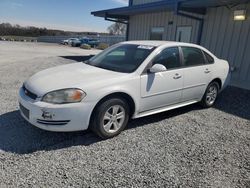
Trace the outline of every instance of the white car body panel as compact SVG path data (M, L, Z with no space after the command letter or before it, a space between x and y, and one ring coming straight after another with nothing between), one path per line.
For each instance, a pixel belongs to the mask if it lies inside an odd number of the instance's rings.
M96 85L100 84L100 87L104 85L102 84L110 80L114 81L116 79L120 79L127 74L120 73L106 70L87 65L83 63L73 63L52 68L42 71L32 76L30 79L26 81L27 89L35 93L40 96L42 96L46 93L64 88L82 88L82 84L86 88L87 88L94 83Z
M65 132L81 130L86 130L88 127L89 122L90 114L89 112L94 108L94 104L89 102L81 103L76 103L61 105L50 104L43 102L30 100L24 93L22 89L20 89L19 94L19 103L23 106L30 111L29 119L25 116L23 112L21 110L21 115L29 122L33 125L39 128L50 131ZM63 125L51 125L39 124L36 120L43 119L44 119L42 115L44 111L48 112L52 114L53 114L53 121L64 121L69 120L71 121L67 124L62 126Z
M212 68L210 67L213 65L207 65L203 66L200 66L184 68L183 71L183 76L185 79L184 78L182 97L182 101L196 100L200 101L207 87L208 83L210 83L212 80L211 72L209 73L205 73L207 69L207 71L211 71Z
M135 111L131 118L137 118L157 113L195 103L200 101L209 83L215 79L220 79L222 88L225 88L229 80L229 66L227 62L216 57L204 48L197 45L191 44L173 42L157 41L133 41L129 42L125 42L115 45L130 44L155 46L156 48L138 68L134 73L121 73L107 70L80 63L75 63L48 69L35 74L24 83L25 87L30 91L38 96L37 100L33 100L26 96L22 87L19 93L19 103L30 111L30 118L25 117L24 113L21 113L24 118L32 124L42 129L53 131L58 131L62 132L86 130L89 126L90 118L93 111L98 102L105 97L111 94L118 93L124 93L131 97L135 104ZM215 60L214 64L186 68L182 68L153 74L144 73L146 68L156 55L166 48L174 46L188 46L202 49L212 56ZM69 104L51 104L41 101L42 97L49 92L67 88L78 88L83 90L87 95L81 102ZM37 120L43 119L43 111L53 114L52 121L71 120L65 125L46 125L38 123ZM175 79L177 74L182 77ZM204 73L208 69L210 73Z
M177 73L182 75L182 70L172 70L170 71L162 72L154 74L143 74L141 77L141 101L140 105L142 111L145 111L171 105L181 102L182 89L183 85L183 77L175 80L174 78Z

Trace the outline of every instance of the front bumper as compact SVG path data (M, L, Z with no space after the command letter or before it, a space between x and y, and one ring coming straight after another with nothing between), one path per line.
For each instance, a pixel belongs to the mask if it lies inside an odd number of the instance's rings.
M66 132L79 131L88 129L90 117L93 109L95 108L93 103L84 102L68 104L63 104L59 105L46 103L41 101L35 101L30 98L26 96L22 88L21 88L19 92L19 97L20 111L23 118L33 125L39 128L50 131L61 132Z

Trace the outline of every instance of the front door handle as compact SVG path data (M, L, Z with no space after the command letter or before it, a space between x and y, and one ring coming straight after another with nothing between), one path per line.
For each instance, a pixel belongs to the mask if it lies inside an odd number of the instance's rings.
M173 78L175 79L179 79L183 77L181 75L177 73L177 75L176 73L174 77Z
M209 69L207 69L203 72L207 74L211 72Z

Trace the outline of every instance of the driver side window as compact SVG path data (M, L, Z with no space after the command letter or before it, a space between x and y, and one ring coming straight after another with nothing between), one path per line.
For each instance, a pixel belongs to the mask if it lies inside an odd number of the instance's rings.
M167 48L165 49L158 55L157 56L153 62L153 65L158 64L164 65L167 69L173 69L180 68L181 66L180 56L179 52L179 48L177 47L170 47L172 48Z

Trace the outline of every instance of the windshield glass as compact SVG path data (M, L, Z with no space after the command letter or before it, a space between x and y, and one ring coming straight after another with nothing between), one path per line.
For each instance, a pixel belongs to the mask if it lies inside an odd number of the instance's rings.
M101 53L87 61L87 64L101 68L109 70L118 72L129 73L134 72L151 53L155 48L156 47L151 46L139 45L129 44L125 44L117 47L105 50Z

